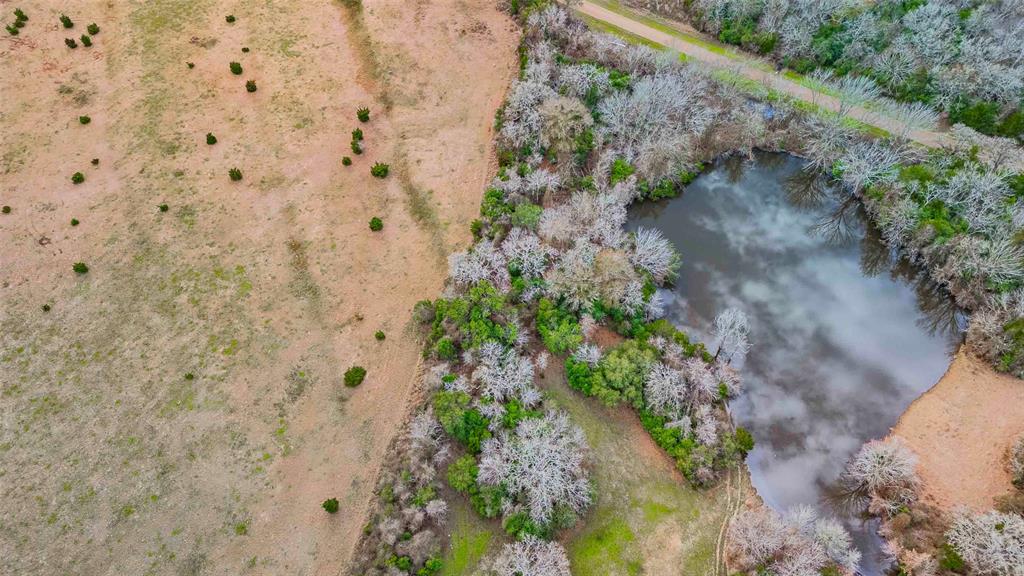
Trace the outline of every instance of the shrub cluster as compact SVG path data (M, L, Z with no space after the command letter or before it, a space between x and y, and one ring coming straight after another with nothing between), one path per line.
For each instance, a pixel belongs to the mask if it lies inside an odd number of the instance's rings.
M15 36L19 34L20 29L24 27L29 19L25 12L19 8L14 10L15 21L11 24L6 25L5 27L9 34Z
M377 162L372 166L370 171L372 176L379 178L384 178L388 176L389 170L389 165L381 162Z
M444 490L441 469L450 459L450 448L438 423L431 410L428 408L417 413L391 444L375 493L376 497L369 523L364 527L363 536L357 548L353 573L377 576L405 573L421 576L434 576L442 569L442 546L447 520L448 504L442 496Z

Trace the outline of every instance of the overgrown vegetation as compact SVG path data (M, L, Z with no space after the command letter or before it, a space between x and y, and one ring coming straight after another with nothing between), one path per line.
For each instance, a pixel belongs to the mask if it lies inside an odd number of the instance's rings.
M851 90L877 95L883 92L903 105L889 106L897 117L907 115L930 122L935 121L920 113L922 107L948 112L950 124L962 123L986 135L1009 137L1024 141L1024 63L1019 52L1019 34L1024 22L1024 11L1013 1L899 0L875 3L864 0L765 2L750 0L698 0L666 3L653 0L632 0L634 4L675 17L687 17L699 28L718 37L720 41L766 55L799 73L811 73L813 81L830 85L842 94Z
M819 117L781 102L756 103L735 87L643 46L624 46L616 39L590 31L562 8L518 2L510 6L525 24L519 75L497 117L499 173L483 195L480 217L472 226L475 244L449 258L449 286L444 298L418 303L413 315L426 331L424 355L432 367L425 383L429 404L424 411L453 443L454 458L445 474L448 488L464 496L482 518L502 518L502 528L516 540L486 566L502 571L509 554L522 554L574 524L594 495L587 490L583 440L565 415L551 409L534 384L552 354L565 358L565 377L572 388L610 405L625 404L637 411L644 427L694 486L710 486L754 446L750 432L732 427L725 403L740 392L739 378L728 362L748 348L746 317L737 310L724 310L715 321L713 351L693 341L667 321L657 287L671 283L681 261L670 243L655 230L625 231L626 207L635 201L676 196L710 160L721 154L785 148L806 154L812 169L824 171L863 200L893 249L909 251L965 305L979 313L995 311L993 295L1018 293L1022 258L1010 240L1024 220L1016 218L1014 143L957 129L957 148L928 155L908 146L905 133L877 142L850 130L844 119L858 99L845 98L839 116ZM729 530L729 552L739 570L752 574L841 574L855 571L860 558L842 524L799 507L783 516L762 508L750 511ZM898 446L880 443L866 446L847 472L848 488L870 512L895 518L910 508L920 510L912 461ZM726 35L771 52L779 41L742 22L729 25ZM1024 351L1024 326L990 323L1011 345L1017 334ZM549 564L557 574L564 552L552 545ZM999 320L1024 316L998 307ZM851 80L846 89L871 92ZM1015 355L1006 369L1021 368ZM954 547L967 565L970 555Z

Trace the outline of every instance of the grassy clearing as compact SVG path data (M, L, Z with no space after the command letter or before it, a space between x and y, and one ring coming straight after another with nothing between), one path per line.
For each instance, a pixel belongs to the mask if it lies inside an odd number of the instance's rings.
M443 560L442 576L467 576L475 572L481 560L492 550L500 547L502 535L496 523L489 523L481 518L471 507L466 498L457 495L447 500L450 504L449 512L450 524L453 528L450 539L450 543Z
M703 574L713 571L715 560L714 552L720 526L727 513L729 503L724 488L700 492L689 487L662 452L655 447L633 414L627 409L609 409L594 399L583 397L569 389L561 375L560 366L548 371L543 388L555 401L569 412L574 422L584 430L591 449L592 476L595 487L596 501L581 530L568 536L565 542L574 574Z

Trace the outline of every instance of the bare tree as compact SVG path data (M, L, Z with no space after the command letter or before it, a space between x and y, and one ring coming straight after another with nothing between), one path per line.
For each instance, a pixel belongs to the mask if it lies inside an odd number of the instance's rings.
M487 398L502 402L512 399L518 399L528 406L536 404L541 398L533 385L534 375L534 366L530 359L522 356L514 349L506 348L495 342L487 342L480 347L479 356L479 365L472 374L472 379L482 384L482 394Z
M658 283L675 278L680 263L680 258L672 243L658 230L640 227L635 233L632 252L630 256L630 262L639 269L649 272Z
M872 511L879 513L892 513L900 507L915 501L919 482L915 470L917 458L900 439L877 440L866 443L848 464L843 478L852 494L869 499Z
M780 554L788 539L787 527L776 512L764 506L760 506L756 508L745 510L736 516L730 524L728 530L728 544L732 555L736 557L741 566L750 567L767 564Z
M479 468L478 481L484 484L504 486L510 494L523 499L532 519L541 523L549 521L556 505L564 505L578 513L590 504L590 485L582 465L586 444L581 430L570 423L565 413L548 412L542 418L531 418L521 421L513 433L505 432L484 442Z
M652 365L644 379L644 400L646 407L656 414L674 419L684 412L687 405L688 398L686 382L680 372L659 362Z
M715 339L718 343L718 347L714 356L716 360L723 351L726 355L726 361L730 361L735 354L746 354L750 346L748 338L749 334L749 323L746 315L740 310L736 308L728 308L715 318L712 332Z
M542 276L548 265L548 260L556 251L541 242L537 236L521 228L513 228L501 244L501 249L510 265L515 266L524 278L536 278Z
M496 576L570 576L570 565L564 548L558 542L548 542L531 535L526 535L523 539L506 544L491 565L490 573Z

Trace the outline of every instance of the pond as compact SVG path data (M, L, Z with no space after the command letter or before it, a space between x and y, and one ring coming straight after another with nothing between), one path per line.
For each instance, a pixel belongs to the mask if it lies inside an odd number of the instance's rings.
M917 268L898 258L884 245L876 229L869 225L860 202L804 169L804 161L790 155L758 152L752 159L734 157L721 161L693 182L679 199L637 205L631 212L629 225L660 229L682 254L683 263L675 288L663 291L670 320L714 347L708 332L715 315L732 306L744 311L750 320L752 347L745 357L732 361L742 374L746 392L730 404L736 423L751 431L757 443L747 460L755 488L768 505L782 512L795 504L810 504L845 521L863 555L862 574L881 574L888 565L872 522L862 522L843 510L837 497L837 478L846 462L864 441L885 436L909 404L942 377L960 340L960 316L954 305Z

